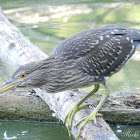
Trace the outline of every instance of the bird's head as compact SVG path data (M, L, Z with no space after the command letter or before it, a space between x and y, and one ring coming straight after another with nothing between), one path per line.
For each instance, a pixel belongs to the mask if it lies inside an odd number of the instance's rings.
M5 83L0 89L0 93L4 92L5 91L9 90L13 88L30 88L39 87L44 84L44 82L47 82L45 81L44 81L44 77L46 80L46 75L41 66L42 66L43 61L41 62L33 62L22 66L14 72L15 73L11 76L10 80Z

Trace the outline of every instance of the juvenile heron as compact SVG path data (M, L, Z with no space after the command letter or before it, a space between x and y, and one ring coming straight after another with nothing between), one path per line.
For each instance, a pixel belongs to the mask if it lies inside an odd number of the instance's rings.
M50 56L50 57L42 61L37 62L33 62L22 66L16 71L14 73L9 81L5 85L1 87L0 92L3 92L10 89L14 87L18 88L24 87L22 88L28 87L32 88L41 87L45 88L47 92L54 93L66 90L72 89L76 89L93 85L95 85L93 90L76 104L70 111L65 118L64 123L68 118L68 130L70 135L70 128L72 125L72 121L75 114L78 110L83 108L88 105L81 105L85 100L98 91L100 84L103 84L105 88L105 91L99 103L93 112L88 116L79 121L76 125L77 126L80 122L84 121L83 125L80 127L78 135L79 137L81 130L84 126L89 120L93 120L96 125L96 116L103 116L100 114L98 114L98 111L105 101L109 94L109 91L105 83L107 79L115 73L119 71L122 67L134 53L137 46L140 41L140 30L134 29L126 29L118 27L106 26L104 27L95 29L91 29L80 32L72 36L65 40L56 47Z

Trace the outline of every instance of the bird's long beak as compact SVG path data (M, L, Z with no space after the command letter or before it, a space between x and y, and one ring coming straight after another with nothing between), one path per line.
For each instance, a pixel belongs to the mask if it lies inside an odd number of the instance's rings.
M0 89L0 93L2 93L13 88L14 88L17 83L18 82L13 82L10 80L4 84Z

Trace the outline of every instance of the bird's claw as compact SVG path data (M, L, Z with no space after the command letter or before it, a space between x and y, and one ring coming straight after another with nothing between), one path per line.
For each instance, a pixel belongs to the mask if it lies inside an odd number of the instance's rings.
M64 120L64 122L65 124L68 117L68 122L67 127L69 135L70 137L71 135L70 129L72 126L72 122L73 118L77 111L83 108L88 107L89 107L89 104L85 104L87 105L83 105L81 106L75 105L69 112L66 116Z
M79 122L75 124L75 127L79 125L83 120L85 122L81 125L83 126L80 126L78 133L78 136L76 137L79 137L82 129L88 122L88 121L93 120L96 125L96 117L102 117L102 114L98 113L95 111L93 111L90 115L85 117L79 121Z

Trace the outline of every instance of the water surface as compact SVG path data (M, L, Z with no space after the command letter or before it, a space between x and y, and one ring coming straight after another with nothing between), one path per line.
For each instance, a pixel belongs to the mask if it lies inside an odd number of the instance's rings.
M30 122L12 121L0 121L0 140L4 139L9 140L9 139L26 140L69 140L69 139L66 127L64 125L57 123L50 123L46 122L42 123L36 122ZM111 127L120 140L139 140L140 138L140 126L132 126L122 125L118 125L116 126L111 126ZM72 140L74 140L73 137Z
M33 122L29 122L11 121L0 121L0 140L4 139L8 140L9 139L26 140L69 140L69 139L66 127L64 125L56 123L45 123Z

